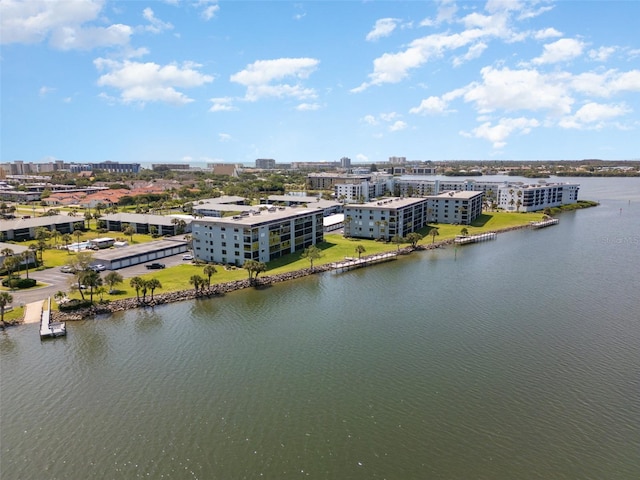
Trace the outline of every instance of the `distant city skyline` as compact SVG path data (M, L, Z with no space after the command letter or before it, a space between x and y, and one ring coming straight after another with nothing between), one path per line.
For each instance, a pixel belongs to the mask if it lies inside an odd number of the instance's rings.
M237 2L206 0L118 1L103 0L61 1L0 0L0 103L1 107L0 162L136 162L145 166L155 163L231 163L251 166L259 158L272 158L279 162L337 162L348 156L354 165L389 161L394 155L422 161L479 160L531 161L597 159L621 161L639 159L640 99L640 38L637 33L640 2L489 0L485 2L417 1L324 2L308 1Z

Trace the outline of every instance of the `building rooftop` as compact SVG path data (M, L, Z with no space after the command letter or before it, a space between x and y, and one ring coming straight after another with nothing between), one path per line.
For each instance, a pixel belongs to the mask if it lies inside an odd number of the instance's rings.
M48 227L51 225L63 223L84 223L84 217L73 217L66 215L54 215L52 216L47 216L31 218L21 218L9 220L4 220L0 221L0 231L5 231L26 228Z
M126 257L138 255L151 251L160 250L173 246L177 243L184 243L188 242L184 239L184 235L180 235L178 236L168 237L164 239L155 241L147 242L139 244L116 248L101 250L95 253L93 256L94 261L111 261Z
M194 224L205 223L225 224L225 225L256 226L262 224L316 213L322 213L324 209L318 208L288 207L272 207L268 209L261 210L254 207L253 213L245 212L245 214L231 217L207 217L194 220Z

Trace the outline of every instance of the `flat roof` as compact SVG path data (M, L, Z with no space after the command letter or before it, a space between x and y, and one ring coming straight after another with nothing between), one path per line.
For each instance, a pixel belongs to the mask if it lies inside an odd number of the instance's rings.
M14 254L20 254L28 250L28 247L22 245L14 244L10 243L0 242L0 251L5 249L6 248L13 250ZM2 256L1 253L0 256Z
M479 195L483 195L483 191L447 191L437 195L433 195L426 198L446 199L450 198L455 199L470 199L475 197Z
M379 200L370 201L362 204L349 204L345 205L345 208L363 208L385 210L403 208L412 205L426 202L427 197L391 197L387 198L383 198Z
M323 214L323 209L319 208L283 207L271 207L275 211L263 210L259 210L254 207L252 208L258 213L243 216L229 217L207 217L194 220L194 224L201 223L211 223L228 225L257 226L261 224L268 223L281 220L319 213Z
M99 220L118 221L125 223L147 224L154 225L164 225L169 226L174 224L172 222L173 218L169 216L147 214L125 213L118 213L114 214L109 214L101 216ZM190 223L190 219L185 219L186 223Z
M181 236L174 236L169 239L165 239L133 245L105 250L101 250L93 255L94 261L111 261L123 258L140 255L144 253L161 250L174 247L179 244L185 244L188 242Z
M29 218L26 219L20 218L9 220L4 220L0 221L0 230L5 231L25 228L42 227L65 223L84 223L84 217L73 217L66 215L54 215L52 216L48 216Z

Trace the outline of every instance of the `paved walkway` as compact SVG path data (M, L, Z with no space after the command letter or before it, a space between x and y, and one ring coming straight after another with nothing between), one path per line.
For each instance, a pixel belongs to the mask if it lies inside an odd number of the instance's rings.
M43 308L44 300L40 300L35 302L29 303L25 305L24 316L24 324L35 323L39 323L41 319L42 310Z

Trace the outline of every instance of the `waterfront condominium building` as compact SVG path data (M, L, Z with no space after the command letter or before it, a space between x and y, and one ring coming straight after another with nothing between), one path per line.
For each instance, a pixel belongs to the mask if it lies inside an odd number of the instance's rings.
M344 236L347 237L390 240L396 235L403 237L425 226L427 221L428 198L405 198L393 197L365 203L345 205L344 210Z
M480 215L482 210L483 192L451 192L421 198L409 197L396 197L386 198L361 204L350 204L344 206L344 235L348 237L391 240L395 235L403 237L425 226L429 223L442 223L467 225Z
M213 218L201 218L193 221L192 228L193 249L195 258L202 261L229 264L240 266L247 260L251 259L262 262L267 262L287 254L302 250L323 241L323 210L315 208L287 207L273 207L266 209L258 209L231 217Z
M499 188L498 201L498 207L510 211L530 212L577 202L578 198L579 184L558 183L540 184L531 184L513 183Z

